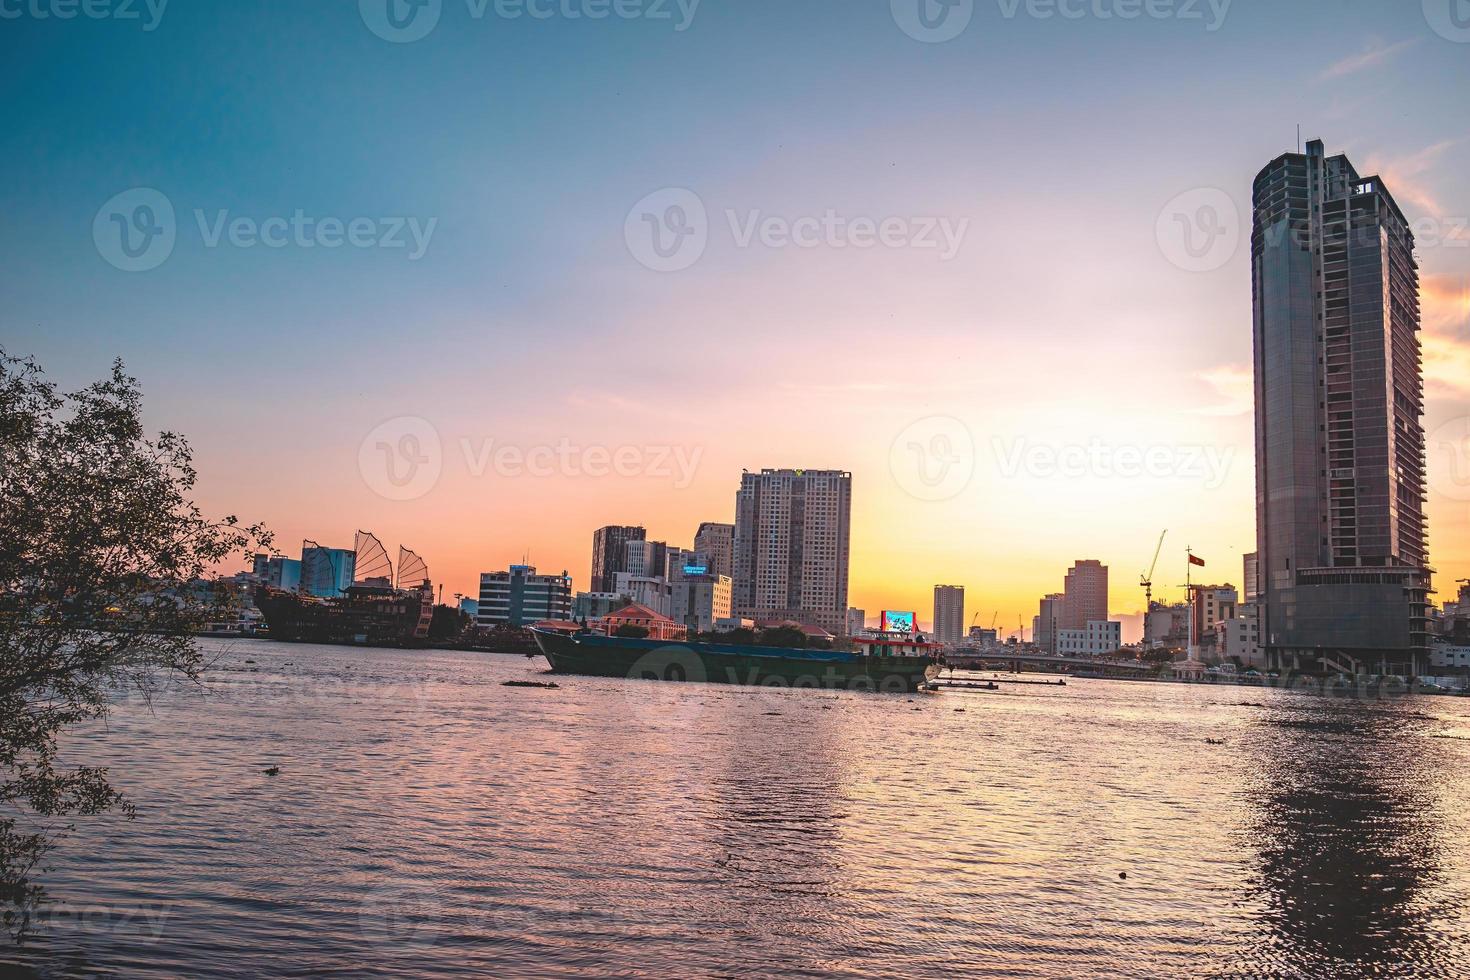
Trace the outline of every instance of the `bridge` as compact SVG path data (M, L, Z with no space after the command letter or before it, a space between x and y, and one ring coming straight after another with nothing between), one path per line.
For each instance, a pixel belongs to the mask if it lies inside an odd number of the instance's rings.
M961 669L984 669L992 666L1009 667L1019 674L1021 665L1037 667L1050 667L1059 672L1074 672L1081 669L1140 676L1153 674L1158 671L1158 666L1133 660L1117 660L1104 658L1072 657L1039 653L1019 653L998 650L990 651L956 652L945 656L946 665Z

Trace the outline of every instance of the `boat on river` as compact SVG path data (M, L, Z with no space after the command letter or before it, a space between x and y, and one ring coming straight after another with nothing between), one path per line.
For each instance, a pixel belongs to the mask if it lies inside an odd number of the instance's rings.
M921 636L868 636L853 638L851 650L779 647L744 644L613 636L589 630L576 631L537 627L530 628L538 647L556 673L639 679L899 693L916 691L926 686L941 670L940 644L925 641Z

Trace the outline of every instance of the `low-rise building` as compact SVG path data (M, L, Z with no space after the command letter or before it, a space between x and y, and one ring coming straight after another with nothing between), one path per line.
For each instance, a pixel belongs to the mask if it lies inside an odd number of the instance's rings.
M565 571L559 575L538 575L534 566L513 565L506 571L481 574L477 625L484 627L506 626L521 627L543 620L568 620L571 616L571 578Z
M670 616L672 612L672 589L665 577L637 575L631 572L619 572L614 575L615 592L631 601L645 606L664 616Z
M1222 620L1216 624L1216 655L1223 661L1238 661L1242 666L1262 668L1266 665L1260 644L1259 606L1254 602L1246 602L1238 605L1236 615L1230 619Z
M1081 629L1061 629L1056 631L1056 655L1072 657L1085 656L1095 657L1114 653L1121 648L1121 622L1091 620Z
M732 610L733 582L729 576L704 574L700 575L683 575L671 585L671 619L687 627L690 632L709 632L715 629L715 622L730 617Z
M572 610L572 619L581 622L603 617L631 601L617 592L579 592L573 597Z
M646 637L657 640L682 640L687 638L687 628L666 616L638 603L631 603L591 623L593 628L612 636L625 627L643 631Z
M1436 669L1470 669L1470 646L1463 646L1448 644L1432 644L1430 648L1430 665Z

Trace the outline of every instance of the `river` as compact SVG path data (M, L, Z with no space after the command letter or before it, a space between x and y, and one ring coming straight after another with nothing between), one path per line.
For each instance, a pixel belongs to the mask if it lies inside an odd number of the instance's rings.
M67 740L67 759L110 766L138 813L82 819L54 854L47 883L58 903L40 918L46 929L22 950L0 946L0 972L45 976L711 976L1470 976L1470 699L1417 696L1371 701L1251 688L1077 680L1068 685L910 696L775 690L559 676L556 690L502 686L505 680L549 680L540 658L214 641L204 688L172 686L151 700L121 697L109 722Z

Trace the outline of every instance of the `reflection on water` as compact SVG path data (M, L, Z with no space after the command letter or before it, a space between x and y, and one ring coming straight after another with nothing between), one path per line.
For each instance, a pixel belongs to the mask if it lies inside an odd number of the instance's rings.
M224 648L207 690L172 689L152 706L122 702L110 725L70 744L74 759L111 766L140 807L137 821L88 820L57 854L50 931L22 952L0 952L0 961L43 976L348 974L352 975L647 976L1261 975L1470 975L1470 699L1415 697L1384 701L1336 700L1290 692L1100 681L937 696L887 696L566 678L556 690L501 687L545 668L541 660L476 654L375 651L244 642Z
M1397 971L1423 976L1463 973L1465 951L1453 947L1464 939L1463 930L1444 927L1465 916L1465 881L1445 882L1446 849L1463 849L1463 838L1450 836L1444 817L1447 806L1463 807L1463 753L1445 752L1443 743L1427 737L1437 716L1419 709L1440 707L1440 701L1416 701L1392 707L1321 699L1296 707L1291 717L1267 719L1267 725L1288 733L1287 737L1262 740L1262 766L1253 793L1257 806L1249 828L1260 854L1260 866L1248 893L1260 902L1264 939L1246 962L1252 971L1294 975L1327 975L1348 971L1375 976ZM1452 786L1461 794L1457 800L1442 798L1441 790Z

